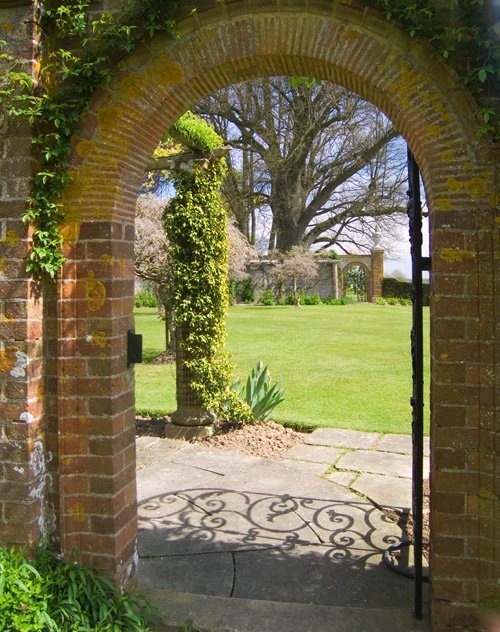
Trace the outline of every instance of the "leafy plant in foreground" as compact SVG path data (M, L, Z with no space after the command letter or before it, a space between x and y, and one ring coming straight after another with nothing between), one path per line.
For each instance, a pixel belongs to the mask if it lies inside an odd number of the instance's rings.
M271 376L267 367L259 360L249 375L244 385L241 385L240 380L237 380L232 387L242 400L246 402L252 411L254 419L258 421L262 421L268 419L271 413L284 399L284 389L281 383L276 383L271 386Z
M146 621L146 603L140 598L121 591L108 579L98 574L93 568L60 559L47 549L39 549L29 562L20 550L0 548L0 631L34 632L38 630L52 632L150 632Z

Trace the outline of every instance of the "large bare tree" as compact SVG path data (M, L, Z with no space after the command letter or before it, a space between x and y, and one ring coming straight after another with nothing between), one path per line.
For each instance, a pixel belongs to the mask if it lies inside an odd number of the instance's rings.
M233 148L230 157L230 172L222 189L242 231L254 244L258 239L258 227L267 221L264 248L285 252L296 246L318 249L336 247L345 252L369 247L377 224L386 235L401 221L405 203L404 145L395 129L379 110L353 93L327 82L309 81L275 77L245 83L226 88L203 100L197 108Z

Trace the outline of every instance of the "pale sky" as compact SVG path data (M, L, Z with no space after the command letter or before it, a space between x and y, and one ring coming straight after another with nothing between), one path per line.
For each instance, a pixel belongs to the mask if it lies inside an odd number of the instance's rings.
M395 245L392 255L386 255L384 262L384 276L390 276L394 270L402 272L409 280L411 277L411 260L409 238L408 234L402 231L401 238L396 247ZM423 242L422 255L426 257L429 256L429 245L428 222L427 218L423 218ZM428 276L426 273L424 277Z

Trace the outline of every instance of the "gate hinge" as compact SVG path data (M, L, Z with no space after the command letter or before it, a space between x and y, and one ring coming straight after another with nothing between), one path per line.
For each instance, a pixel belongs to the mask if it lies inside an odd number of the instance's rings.
M133 364L142 362L142 334L136 334L132 331L130 329L127 333L127 367Z
M421 262L422 270L425 271L430 272L431 270L431 257L423 257L421 258Z

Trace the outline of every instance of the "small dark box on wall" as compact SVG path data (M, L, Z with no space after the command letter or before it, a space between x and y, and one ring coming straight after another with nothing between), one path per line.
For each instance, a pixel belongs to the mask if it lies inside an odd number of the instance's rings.
M142 358L143 338L141 334L135 334L133 331L129 330L127 336L127 367L133 364L142 362Z

